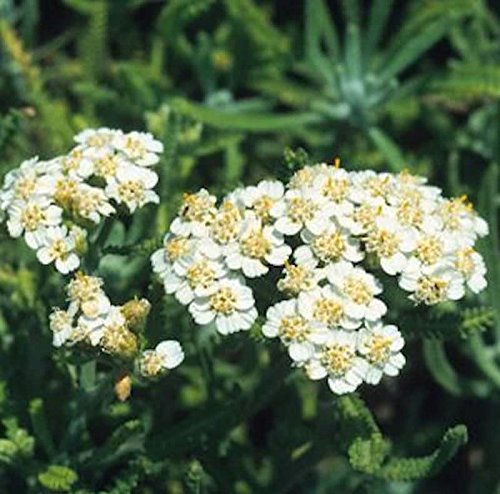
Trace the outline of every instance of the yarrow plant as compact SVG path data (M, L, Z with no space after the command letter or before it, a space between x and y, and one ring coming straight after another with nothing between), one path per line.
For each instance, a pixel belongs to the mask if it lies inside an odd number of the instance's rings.
M159 203L159 197L153 189L158 181L158 174L151 168L159 162L163 145L150 134L101 128L86 130L75 136L76 146L66 155L47 161L34 158L24 162L16 169L7 174L0 192L0 219L5 220L10 237L17 238L23 236L28 246L37 252L37 257L42 264L54 263L56 270L65 275L85 266L86 254L91 252L90 233L98 228L104 219L118 213L130 214L149 203ZM151 304L145 299L133 299L120 306L113 305L103 289L104 280L79 269L66 286L68 305L65 309L55 308L50 315L50 327L53 333L53 346L75 346L111 356L122 364L135 362L139 375L148 378L157 377L178 366L185 358L180 342L172 340L160 342L155 349L141 349L144 344L141 335Z
M157 163L164 146L149 134L136 132L124 133L120 130L102 129L86 130L75 136L76 146L66 155L43 162L36 157L24 162L6 176L0 194L0 219L5 219L10 237L17 238L23 236L28 246L37 252L38 259L44 264L54 263L59 272L67 274L79 268L82 257L87 249L88 233L101 223L103 219L116 213L119 208L130 214L147 203L159 203L159 196L152 190L158 181L158 174L150 168Z
M462 299L467 289L477 294L486 287L485 266L482 256L473 248L477 240L488 233L487 223L480 218L466 198L446 199L439 188L428 185L424 178L405 173L349 172L336 166L321 163L298 170L287 183L265 180L254 186L236 189L217 204L217 199L205 189L186 195L161 248L151 258L153 269L163 282L165 291L187 307L197 325L213 325L222 335L250 329L257 319L255 279L266 276L275 289L267 292L258 305L266 307L262 333L269 338L278 338L287 350L294 366L301 368L311 380L327 379L330 389L337 394L352 392L362 383L378 384L384 375L396 376L405 363L404 339L397 327L384 321L388 309L384 301L380 272L393 277L415 304L431 305Z

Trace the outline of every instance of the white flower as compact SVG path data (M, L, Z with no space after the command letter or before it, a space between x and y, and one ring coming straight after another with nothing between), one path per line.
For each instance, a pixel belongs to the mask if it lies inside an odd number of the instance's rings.
M293 296L295 296L304 291L314 290L318 285L326 276L324 269L320 269L306 265L295 265L288 262L285 262L283 271L284 275L277 283L277 288L281 291Z
M56 347L60 347L71 339L74 329L73 325L74 319L74 312L58 309L54 309L49 317L50 323L50 328L53 333L53 345Z
M102 216L107 217L113 214L115 211L114 207L109 203L108 199L102 189L82 183L77 188L73 195L72 202L72 208L75 214L80 217L91 221L97 225L100 221Z
M276 231L270 226L263 226L259 220L250 218L243 227L243 231L238 241L230 244L226 247L224 251L226 263L231 270L242 270L245 276L252 278L261 276L265 274L269 271L267 264L278 266L283 265L291 253L291 248L284 243L284 239L282 234Z
M464 248L460 249L454 253L454 267L464 278L468 287L475 293L479 293L488 285L485 277L486 273L486 268L483 257L469 246Z
M102 289L103 281L97 277L86 275L78 271L66 288L70 304L70 310L81 311L86 319L95 320L105 317L110 309L111 304L108 298Z
M271 210L271 214L276 220L275 226L276 230L286 235L294 235L300 232L303 228L307 228L311 233L318 235L324 231L329 223L329 219L333 213L333 209L332 204L319 194L313 188L289 189L283 199L276 203Z
M348 330L352 330L357 328L361 325L361 320L350 317L346 314L345 303L345 299L338 295L330 284L310 291L301 292L298 297L298 312L309 321L317 321L325 325L331 329L337 329L342 328Z
M242 193L242 199L246 207L252 209L257 217L264 223L268 223L272 221L271 210L276 203L284 196L284 186L282 182L278 181L273 181L265 180L260 182L257 186L250 186L244 189Z
M325 172L318 175L313 182L313 188L334 204L333 213L340 225L348 227L351 223L350 217L353 215L354 206L351 197L353 190L351 183L351 176L346 170L329 166Z
M105 190L109 197L116 200L119 203L125 203L132 214L138 208L143 206L148 203L159 203L159 196L152 190L158 181L158 175L151 170L135 166L128 167L119 167L116 176L117 177L108 183Z
M421 302L427 305L433 305L448 300L458 300L464 296L463 276L452 267L449 263L437 264L427 267L423 266L418 260L414 259L409 261L399 280L399 286L405 290L413 293L409 297L418 303Z
M57 270L63 274L67 274L72 271L78 268L80 264L80 259L75 253L75 240L68 232L66 226L60 227L50 227L45 230L42 238L40 246L37 252L37 256L40 262L45 265L54 262Z
M103 179L108 183L109 183L117 178L117 173L119 169L133 167L133 163L121 154L117 153L112 148L100 148L93 154L93 173L94 175Z
M147 377L153 377L162 374L179 366L183 361L185 356L182 348L179 342L174 340L166 340L159 343L154 350L147 350L142 353L139 362L139 368L142 374Z
M89 340L92 346L98 346L106 333L107 330L118 327L125 327L126 323L126 320L119 307L114 306L110 306L106 313L94 318L90 318L84 315L80 316L78 320L78 328L84 338Z
M136 131L125 134L119 134L113 137L113 146L118 150L122 152L137 165L146 167L154 165L159 162L159 158L158 154L163 152L163 144L159 141L155 140L153 136L149 133L135 132Z
M60 162L61 168L65 175L78 179L87 179L93 174L94 170L92 159L84 154L84 147L79 146L71 150L69 154L60 158Z
M415 229L401 226L395 219L388 216L380 216L375 219L373 227L369 230L364 239L367 252L376 254L383 270L390 275L394 275L402 271L405 267L408 260L409 253L415 249L417 242L417 233Z
M370 274L360 267L354 267L351 263L345 262L333 263L326 268L328 279L333 286L336 293L345 299L345 310L347 315L355 319L360 319L364 318L369 321L373 321L382 317L387 311L386 305L380 300L374 297L382 292L381 284Z
M377 323L361 330L358 334L357 349L367 362L368 366L365 377L365 381L370 384L378 384L384 374L391 376L396 376L405 363L405 358L401 352L404 345L404 341L396 326L392 325L385 326L380 322Z
M172 223L170 227L171 232L177 235L187 236L192 235L200 237L207 235L207 228L213 220L217 212L215 205L217 200L214 196L209 194L207 190L203 189L193 194L185 194L180 208L178 216Z
M301 238L306 244L299 247L295 250L294 255L297 265L306 264L315 268L319 263L327 264L344 260L356 263L362 260L364 255L359 248L359 242L351 236L347 229L337 226L332 222L328 222L322 233L318 235L314 234L307 229L303 230L301 234Z
M219 333L225 335L243 330L249 330L257 317L257 311L255 307L255 303L251 289L243 284L241 280L237 278L223 278L214 284L208 295L198 297L190 304L189 309L196 323L203 326L214 322Z
M163 279L165 290L167 294L175 294L176 299L183 305L187 305L191 303L194 298L206 295L212 291L217 281L227 274L227 269L223 263L217 260L210 259L197 252L193 257L179 258L175 270L171 270L166 272Z
M86 146L92 148L102 148L106 146L111 146L114 139L123 133L119 130L114 130L104 127L96 129L87 129L81 132L74 137L74 140L78 143Z
M262 332L266 337L271 338L279 337L282 343L287 347L290 357L297 363L304 363L314 356L315 346L323 343L327 340L329 333L327 326L321 322L309 320L299 313L298 303L296 299L292 299L277 303L268 309L266 315L266 321L262 328Z
M365 360L359 357L356 353L356 342L357 338L356 333L340 331L335 331L330 334L326 343L320 347L313 358L305 365L305 371L310 379L317 380L328 377L328 384L331 390L336 394L344 394L354 391L362 382L366 374L367 368L367 364Z
M35 249L39 246L41 237L44 231L47 227L60 225L61 221L62 209L51 203L50 199L43 197L35 197L27 201L15 200L8 209L9 218L7 222L9 233L12 237L17 238L21 236L24 231L26 242L30 248Z

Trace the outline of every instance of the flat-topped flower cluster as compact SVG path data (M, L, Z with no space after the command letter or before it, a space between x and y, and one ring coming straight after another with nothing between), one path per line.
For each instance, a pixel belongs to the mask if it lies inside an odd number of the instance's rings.
M66 287L68 305L67 309L55 308L50 315L50 327L53 333L53 343L56 347L77 345L96 349L123 361L136 360L141 374L146 377L154 377L178 366L184 360L184 354L180 344L172 339L159 343L155 349L140 351L140 340L139 335L143 328L150 309L150 303L145 299L134 299L120 306L113 305L103 289L103 280L99 277L87 275L79 270Z
M3 187L0 191L0 220L6 218L9 234L15 238L23 236L28 246L37 252L38 259L44 264L54 263L57 270L64 274L74 271L80 266L80 259L86 249L87 231L100 223L103 218L114 214L117 208L124 204L130 213L148 203L159 203L159 196L152 190L158 180L158 175L150 168L158 162L164 146L149 134L137 132L124 133L120 130L103 128L95 130L88 129L75 136L76 146L66 155L44 162L36 158L28 160L6 175Z
M397 327L382 322L388 308L381 298L383 288L375 274L378 269L397 278L399 285L415 303L430 305L462 298L468 288L476 294L486 287L484 260L474 248L475 241L488 233L487 223L477 215L466 198L445 199L439 188L427 185L425 179L406 173L349 172L336 166L318 164L303 168L294 174L286 185L279 181L262 181L258 185L238 189L228 195L217 206L217 199L205 190L186 195L161 249L152 255L153 269L162 279L166 291L187 307L195 322L203 326L213 323L221 334L250 329L258 316L252 286L255 278L267 276L269 288L262 302L267 309L263 332L268 338L278 337L286 347L294 365L301 367L311 379L327 379L332 392L339 394L352 391L363 382L377 384L383 375L397 375L406 360L401 352L405 342Z

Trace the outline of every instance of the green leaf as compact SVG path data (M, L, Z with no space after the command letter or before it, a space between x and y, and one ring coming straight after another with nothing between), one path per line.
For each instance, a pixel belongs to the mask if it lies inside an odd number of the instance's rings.
M38 398L31 401L29 405L29 412L35 435L40 443L44 448L47 455L51 459L55 454L55 449L52 437L47 422L43 402L40 398Z
M367 30L364 40L364 50L367 59L369 59L378 46L388 20L394 0L374 0L370 12Z
M71 469L67 467L59 465L52 465L46 470L38 475L38 479L41 485L51 491L58 492L59 491L67 492L71 490L73 485L78 479L77 473Z
M426 339L423 343L423 352L426 365L432 376L443 388L451 394L457 396L471 396L486 397L491 391L491 385L486 381L467 379L457 373L451 364L446 354L443 342L436 339Z
M465 425L457 425L447 431L444 435L438 448L428 456L412 458L393 458L376 472L376 476L393 481L410 481L432 476L436 475L455 455L460 447L464 445L468 441L467 429Z
M409 39L393 53L386 57L381 63L381 71L378 75L382 81L388 81L397 75L408 67L421 57L424 52L425 52L442 39L450 27L448 19L440 19L425 26L413 37Z
M408 166L399 147L394 142L391 138L378 127L373 127L369 129L368 134L371 139L380 152L384 155L388 162L391 171L397 173L402 171L408 167Z
M283 115L268 114L262 113L232 113L212 108L182 99L178 98L170 102L172 109L178 113L193 119L220 129L237 130L260 133L265 132L288 131L296 131L305 126L322 121L322 116L312 113L291 113Z

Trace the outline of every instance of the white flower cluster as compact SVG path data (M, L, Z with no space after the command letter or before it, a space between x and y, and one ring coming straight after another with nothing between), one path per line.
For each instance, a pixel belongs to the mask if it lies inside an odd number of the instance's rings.
M428 305L463 298L466 286L476 294L486 286L484 261L474 247L477 238L488 234L487 223L477 215L465 198L444 199L439 188L426 185L425 179L405 173L348 172L336 166L320 164L300 169L286 186L279 181L264 181L255 186L238 189L229 195L217 206L215 197L204 190L185 196L178 214L164 240L164 247L152 255L153 270L162 278L167 294L174 294L180 303L187 306L197 324L207 325L213 322L221 334L250 329L257 316L253 293L247 283L272 271L268 279L275 280L280 267L282 275L262 302L268 306L263 332L269 338L279 337L296 366L302 367L311 379L327 379L332 392L339 394L354 391L361 382L377 384L384 374L396 376L406 361L401 352L405 342L396 326L383 323L388 308L379 297L382 292L381 282L368 270L379 269L398 279L399 286L416 302ZM269 306L279 291L287 298Z
M124 133L120 130L102 129L86 130L75 136L76 146L66 155L47 161L34 158L24 162L19 167L6 175L0 194L0 220L6 217L9 234L15 238L23 236L28 246L37 252L38 260L44 264L54 263L59 272L66 274L77 269L80 264L80 257L85 250L87 230L99 224L102 218L115 214L115 206L126 205L130 213L148 203L159 203L159 196L152 190L158 180L158 175L149 168L160 160L158 154L163 151L163 145L149 134L136 132Z
M146 350L140 353L138 334L143 326L149 312L150 304L146 299L132 300L121 306L113 306L103 289L103 282L101 278L84 274L79 270L68 284L66 291L69 304L66 309L55 308L50 315L50 327L53 333L53 345L57 347L74 345L78 344L96 348L105 353L121 359L129 360L137 358L141 374L147 377L153 377L178 366L184 360L184 354L180 345L177 341L170 340L162 342L153 350Z

